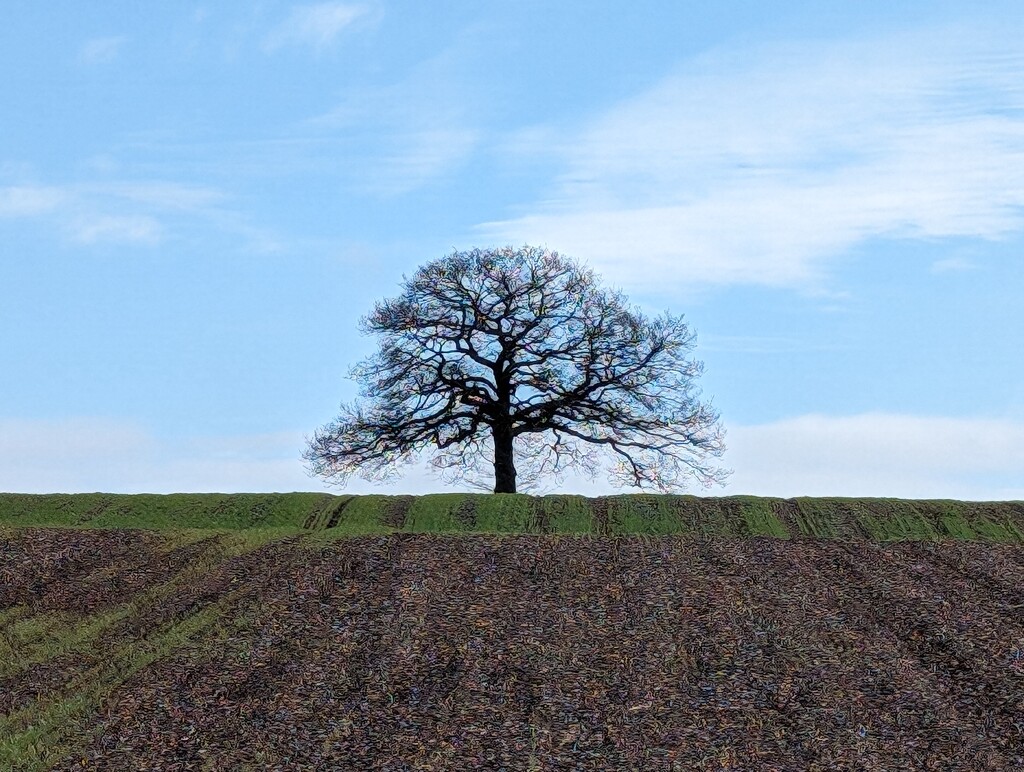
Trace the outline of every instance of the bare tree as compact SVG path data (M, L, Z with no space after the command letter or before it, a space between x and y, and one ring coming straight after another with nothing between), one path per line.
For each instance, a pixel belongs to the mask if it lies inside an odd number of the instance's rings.
M517 459L526 490L571 468L595 475L601 459L611 461L610 480L615 484L670 491L681 489L684 478L691 477L706 487L723 481L729 472L710 465L708 459L724 453L724 432L711 405L700 401L695 381L703 371L702 363L686 358L696 340L681 317L667 314L651 321L627 305L623 294L600 288L593 272L556 253L535 247L456 252L422 266L411 279L404 277L400 297L375 303L374 311L362 320L362 331L380 337L379 352L353 369L350 376L362 384L361 401L342 406L339 418L318 430L304 453L310 472L343 485L354 472L369 480L388 480L423 451L432 450L432 463L444 479L485 487L488 462L493 462L493 491L513 494L517 489Z

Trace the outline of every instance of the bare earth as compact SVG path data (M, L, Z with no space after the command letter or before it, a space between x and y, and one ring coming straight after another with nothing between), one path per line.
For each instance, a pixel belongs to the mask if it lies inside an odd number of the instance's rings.
M232 552L221 535L174 547L159 532L23 528L0 532L0 637L22 663L0 671L0 735L25 731L19 715L42 715L48 702L83 700L45 741L63 750L51 768L105 770L349 769L354 770L1004 770L1024 767L1024 546L1006 544L754 538L434 535L392 534L307 546L300 536ZM82 635L67 650L33 654L40 641L14 635L15 626L33 618Z

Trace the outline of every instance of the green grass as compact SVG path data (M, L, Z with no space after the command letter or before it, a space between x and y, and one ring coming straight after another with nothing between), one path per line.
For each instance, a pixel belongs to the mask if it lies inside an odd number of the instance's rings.
M533 497L521 494L483 494L474 497L476 530L493 533L540 533L535 516L533 502Z
M790 535L785 526L780 520L773 505L773 500L761 497L745 496L735 497L739 503L748 535L764 535L787 539Z
M99 494L0 494L0 537L9 527L50 526L81 528L140 528L172 531L187 540L189 533L214 529L233 531L264 530L282 535L304 533L324 540L352 535L385 534L397 531L416 533L599 533L595 512L598 500L574 495L529 496L518 494L434 494L414 497L386 495L334 496L322 493L121 495ZM779 538L808 537L886 541L909 539L955 539L1024 543L1024 502L978 502L825 497L784 499L747 496L710 497L640 494L626 494L601 498L606 509L608 534L685 534L733 537L768 536Z
M456 517L456 510L463 501L469 501L470 494L431 494L417 497L407 515L406 524L406 530L415 533L469 530L461 526Z
M680 528L679 520L671 507L671 501L668 497L646 494L636 494L608 497L609 532L617 534L663 534L678 533Z
M548 523L549 528L554 532L567 533L595 533L590 502L587 498L577 495L551 495L542 497L539 506Z
M319 493L264 494L149 494L123 495L95 493L91 494L52 494L46 495L0 494L0 521L13 525L66 526L112 528L200 528L301 527L307 519L334 505L338 497Z

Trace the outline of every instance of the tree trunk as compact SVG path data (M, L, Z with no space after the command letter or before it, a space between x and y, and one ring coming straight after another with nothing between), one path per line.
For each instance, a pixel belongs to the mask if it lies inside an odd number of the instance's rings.
M495 482L494 493L516 493L516 474L513 453L513 437L510 427L504 427L494 426L493 431Z

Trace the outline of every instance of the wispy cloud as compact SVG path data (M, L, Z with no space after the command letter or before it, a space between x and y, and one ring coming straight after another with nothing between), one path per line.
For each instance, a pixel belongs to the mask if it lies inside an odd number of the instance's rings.
M147 182L116 182L79 186L78 190L85 195L115 198L160 208L184 211L193 211L202 210L223 202L226 197L220 190L208 187L156 181Z
M166 220L173 217L187 216L204 218L230 231L241 232L247 225L223 206L226 196L219 190L207 187L160 181L109 181L101 183L80 183L60 185L19 185L0 188L0 218L13 219L44 218L72 241L80 244L123 243L151 245L161 242L168 231Z
M79 53L79 60L85 64L97 64L111 61L116 58L127 39L124 35L90 39L83 44Z
M355 147L366 147L365 152L352 152L348 169L356 178L356 186L365 192L381 196L391 196L404 194L457 169L479 146L481 133L472 117L470 88L459 75L461 51L451 50L417 65L403 80L371 90L363 89L351 93L331 110L306 122L310 130L345 139Z
M67 197L64 191L59 188L30 185L24 185L0 188L0 217L13 218L32 217L54 211L65 201Z
M392 148L378 159L379 167L363 178L362 186L370 192L387 195L395 195L411 191L451 170L468 157L478 144L480 134L471 128L439 123L433 126L427 125L402 132L392 137Z
M327 2L317 4L300 6L293 8L288 18L268 35L264 42L264 50L271 52L289 45L307 46L319 51L333 44L343 30L368 12L366 6L337 2Z
M837 344L830 344L826 345L812 344L792 338L752 335L746 336L724 335L708 335L701 337L701 343L700 347L702 351L720 351L734 353L759 354L775 354L814 351L834 351L841 347Z
M957 236L997 239L1024 228L1024 47L1015 31L961 26L875 40L779 45L754 50L713 52L691 61L644 93L612 109L578 133L555 141L564 167L547 199L523 208L520 217L481 224L476 231L494 242L539 242L589 260L616 284L646 288L703 283L791 286L819 284L833 257L870 238L938 238Z
M159 243L162 237L163 229L160 223L153 217L141 215L121 216L104 215L92 217L80 216L68 225L73 240L83 244L110 243L128 243L152 245Z
M960 257L953 257L935 261L931 264L930 269L933 273L958 273L976 270L978 267L977 263L971 261Z

